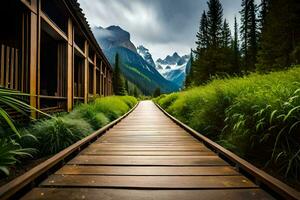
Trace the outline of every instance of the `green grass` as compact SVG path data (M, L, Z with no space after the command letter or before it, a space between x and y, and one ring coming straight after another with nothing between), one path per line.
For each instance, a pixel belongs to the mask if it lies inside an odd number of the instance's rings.
M127 96L118 97L120 96L110 96L112 97L99 98L88 104L84 104L78 105L70 114L60 114L49 119L40 120L32 125L28 128L23 130L22 133L31 133L34 137L27 137L21 140L21 144L23 147L30 148L36 148L38 151L36 157L44 156L54 154L60 151L102 127L129 111L138 101L133 97Z
M137 69L133 67L132 67L129 65L125 65L126 68L139 75L145 79L146 81L151 82L151 79L142 73Z
M171 114L191 127L239 155L247 159L266 164L276 170L286 177L300 179L300 163L300 68L294 68L287 71L277 72L266 75L252 74L246 77L238 78L217 79L206 85L190 89L186 91L162 96L154 100Z

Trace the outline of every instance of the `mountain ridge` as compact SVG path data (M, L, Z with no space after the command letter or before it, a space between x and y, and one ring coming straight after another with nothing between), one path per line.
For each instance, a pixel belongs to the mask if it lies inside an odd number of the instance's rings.
M137 49L135 46L130 40L130 34L118 26L110 26L106 28L98 27L93 29L96 38L104 53L107 57L110 63L114 66L115 56L118 52L120 58L121 64L121 70L124 76L130 81L135 84L147 95L152 95L156 88L160 88L163 93L168 93L180 90L179 89L178 85L177 85L170 81L165 79L156 69L155 64L149 51L147 48L140 46ZM144 51L144 56L148 58L147 62L138 52ZM151 64L151 60L154 62Z

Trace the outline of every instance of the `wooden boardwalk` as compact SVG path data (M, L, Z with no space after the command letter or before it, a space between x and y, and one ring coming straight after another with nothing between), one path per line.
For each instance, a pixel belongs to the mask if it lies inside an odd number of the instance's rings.
M95 142L90 145L55 173L51 175L37 187L23 197L24 200L35 199L44 199L63 200L76 199L108 200L115 199L119 200L155 199L172 200L176 199L189 200L203 199L207 200L214 199L273 199L272 197L232 167L165 115L150 101L142 101L131 114L116 125Z

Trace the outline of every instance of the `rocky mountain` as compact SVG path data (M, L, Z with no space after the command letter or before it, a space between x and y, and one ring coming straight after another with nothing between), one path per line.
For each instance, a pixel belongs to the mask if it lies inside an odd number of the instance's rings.
M136 53L137 53L137 50L135 46L130 40L130 34L118 26L110 26L106 28L103 28L99 26L100 27L95 27L93 30L93 32L98 42L101 42L100 45L102 49L107 50L108 50L115 47L123 47L128 49Z
M186 70L190 59L190 55L179 56L176 52L172 55L167 55L165 59L163 59L159 58L156 62L156 68L160 74L170 81L177 85L177 86L181 88L183 86L186 74Z
M125 77L131 82L138 86L141 91L148 95L152 94L156 88L160 88L162 92L167 93L180 90L178 86L170 81L166 80L156 69L151 55L146 48L141 46L137 49L134 44L130 40L130 34L118 26L111 26L106 28L98 27L94 28L93 32L96 38L104 53L107 57L111 64L114 66L116 53L118 53L122 64L121 66L121 70Z
M155 64L151 54L150 53L148 49L141 45L137 47L137 51L140 56L142 56L145 61L152 66L155 67Z

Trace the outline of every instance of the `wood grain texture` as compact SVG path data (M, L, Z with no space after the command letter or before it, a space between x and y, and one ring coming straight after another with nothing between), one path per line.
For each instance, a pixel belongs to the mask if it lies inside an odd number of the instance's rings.
M21 200L55 200L64 199L81 200L85 199L92 200L135 200L152 200L156 199L163 200L174 200L178 199L183 200L214 200L218 199L223 200L231 200L235 199L240 200L268 200L275 199L263 191L259 189L251 189L211 190L139 190L117 189L111 189L77 188L36 188L29 193Z
M251 181L242 175L211 150L169 119L150 101L144 101L128 116L108 131L100 138L83 150L60 169L46 179L36 188L26 195L23 199L129 199L181 199L185 200L202 199L271 199L273 198Z

